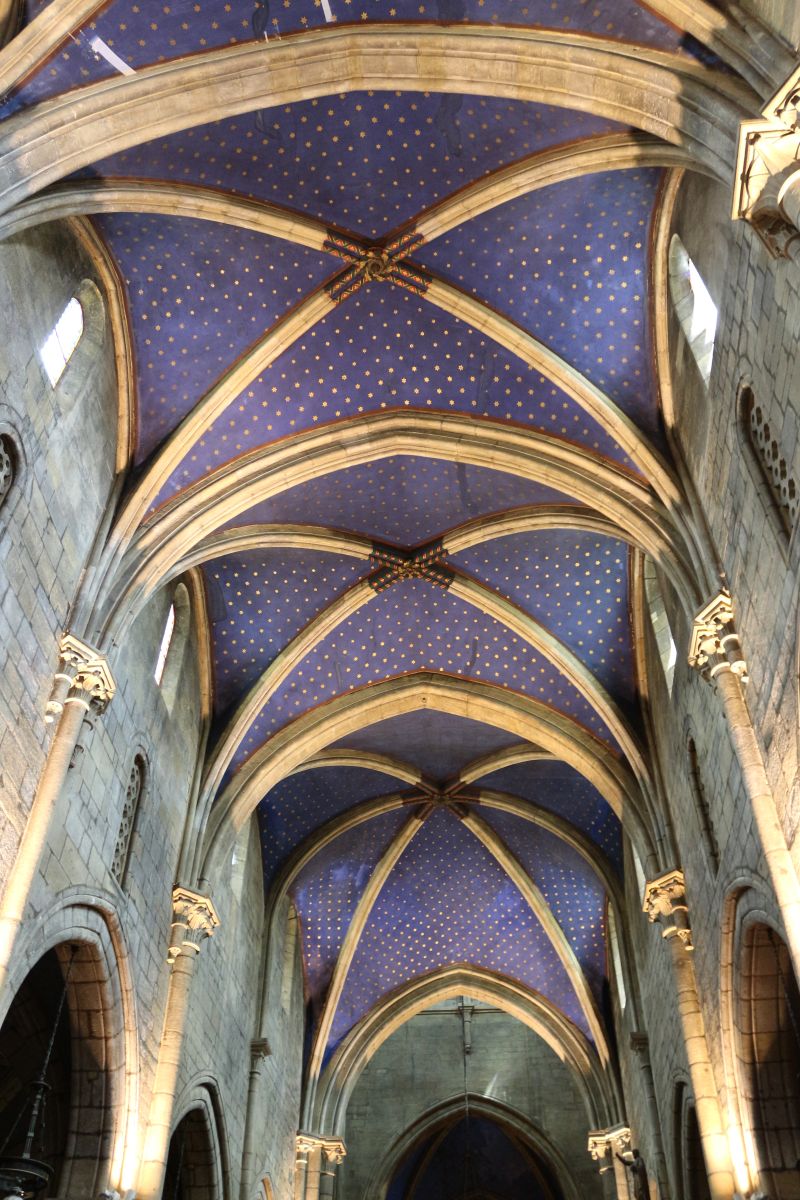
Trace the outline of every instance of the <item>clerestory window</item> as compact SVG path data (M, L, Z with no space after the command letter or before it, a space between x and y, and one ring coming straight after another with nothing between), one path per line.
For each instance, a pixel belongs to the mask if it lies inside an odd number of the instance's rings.
M77 297L73 296L63 311L52 331L41 348L40 357L51 386L55 387L60 379L80 340L84 329L84 317L83 308Z
M128 782L112 863L112 874L119 884L123 884L127 868L137 813L144 787L145 775L144 759L138 754L134 760Z
M718 317L718 310L701 275L679 236L675 234L671 239L669 254L669 281L671 297L675 311L704 383L708 387L712 365Z
M764 492L770 501L784 534L790 536L796 522L800 505L800 491L785 459L781 454L781 448L762 405L758 403L751 386L743 385L739 394L740 423L753 466L762 483Z

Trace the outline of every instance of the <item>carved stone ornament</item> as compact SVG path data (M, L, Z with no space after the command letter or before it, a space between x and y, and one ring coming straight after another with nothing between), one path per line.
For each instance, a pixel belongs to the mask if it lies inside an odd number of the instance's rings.
M682 870L674 869L646 884L643 902L643 910L651 922L662 924L662 936L666 939L677 938L687 951L693 949L692 936L685 890L685 878Z
M340 1164L346 1156L346 1148L342 1139L334 1137L327 1137L305 1133L298 1133L296 1139L296 1151L298 1158L317 1150L321 1151L326 1160L334 1165Z
M613 1159L615 1154L623 1156L631 1151L631 1132L628 1126L620 1124L604 1130L591 1131L588 1136L587 1148L593 1161L600 1163L600 1174L613 1169Z
M173 890L173 920L170 932L170 943L167 960L172 965L181 954L198 954L203 941L212 935L220 923L217 913L211 899L177 885Z
M53 687L46 706L45 719L48 723L55 721L63 710L65 700L70 693L85 701L96 712L102 712L114 696L116 685L106 657L98 651L71 633L64 633L59 645L59 668L54 677Z
M270 1045L266 1038L261 1038L251 1042L250 1050L251 1052L251 1069L255 1070L259 1070L265 1061L272 1053Z
M729 670L740 676L743 682L747 681L747 665L742 655L739 638L733 627L734 616L731 595L724 588L708 602L696 615L693 622L688 655L689 665L698 670L706 677L712 678L722 670Z
M798 199L800 192L800 68L797 68L768 103L760 117L742 122L740 126L733 203L733 217L749 221L774 258L794 258L800 251L800 229L798 225Z

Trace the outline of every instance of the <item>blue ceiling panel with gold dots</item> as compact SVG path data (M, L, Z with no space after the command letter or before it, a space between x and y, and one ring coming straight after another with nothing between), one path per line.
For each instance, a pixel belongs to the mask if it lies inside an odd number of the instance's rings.
M415 1153L408 1160L419 1165L416 1177L404 1176L414 1188L412 1192L390 1185L388 1200L450 1200L461 1200L465 1196L491 1196L493 1200L546 1200L561 1193L546 1166L537 1159L534 1166L529 1152L524 1152L518 1142L496 1123L472 1112L465 1112L460 1119L423 1145L429 1150L424 1164ZM473 1033L476 1038L480 1031L480 1023L473 1023ZM398 1171L397 1182L402 1182L405 1164ZM465 1066L469 1090L469 1059Z
M367 464L350 467L290 488L280 495L257 504L227 523L229 528L258 523L307 523L345 530L410 547L429 540L476 517L493 514L526 505L575 503L569 498L547 486L514 477L496 470L414 456L392 456Z
M338 695L390 677L426 670L492 683L539 700L568 715L614 747L616 743L592 707L552 664L511 632L504 625L423 579L404 580L381 593L319 643L272 697L254 721L238 749L233 765L238 765L275 732L304 713Z
M442 313L420 298L378 281L367 286L316 325L241 394L197 442L165 487L165 492L178 491L230 459L288 435L329 422L369 412L403 408L444 411L516 423L573 440L630 468L630 461L611 436L575 402L543 376L457 318Z
M436 811L427 819L390 874L377 899L356 949L332 1026L329 1050L387 993L398 986L443 967L458 964L471 964L514 979L548 998L589 1037L587 1025L570 980L542 926L503 869L477 839L456 817L446 811Z
M216 559L203 567L211 626L216 712L223 712L248 689L283 648L313 617L369 570L368 562L341 555L289 548L260 550Z
M386 719L341 739L334 744L338 747L354 748L390 756L415 765L433 782L441 784L451 779L472 761L519 743L517 736L476 721L427 708Z
M188 412L219 377L279 317L332 272L330 256L258 234L193 219L119 213L98 218L99 227L111 247L125 281L133 334L138 396L139 428L138 460L145 458Z
M620 823L607 803L592 784L572 768L563 763L545 760L528 762L506 767L483 776L473 786L507 793L521 798L563 817L593 841L618 870L622 870L622 844Z
M538 887L567 937L598 1002L601 1003L606 964L605 933L605 910L606 892L596 873L575 850L560 838L515 815L481 807L480 815L498 834Z
M653 376L649 313L646 302L650 221L662 179L661 170L639 169L592 174L519 198L475 218L424 247L414 256L442 276L493 306L546 343L606 393L652 437L660 436Z
M455 190L492 171L554 145L619 129L617 123L562 108L497 98L393 92L357 92L304 101L208 124L144 144L92 164L91 175L140 178L199 184L301 211L325 223L332 223L368 238L380 238Z
M630 713L635 712L635 682L628 603L628 548L624 543L603 535L575 530L551 530L513 535L488 542L454 554L450 561L490 585L555 633L588 667L605 688Z
M221 5L214 0L175 0L160 6L126 0L114 0L62 43L58 53L12 94L0 116L72 88L113 76L120 68L97 46L97 38L130 70L201 51L258 39L268 45L279 37L334 22L462 22L545 27L637 42L662 50L698 52L694 43L634 0L606 0L601 4L580 0L455 0L328 0L255 0L242 6L230 3Z
M300 772L283 780L272 789L260 804L258 814L264 865L265 885L267 889L276 872L298 845L316 829L358 804L403 790L407 786L392 776L375 770L346 766L335 766Z
M291 885L290 893L299 917L307 999L311 1001L312 1011L316 1011L327 987L345 935L358 903L375 867L402 825L410 819L407 810L399 810L376 817L340 835L320 850L298 874Z

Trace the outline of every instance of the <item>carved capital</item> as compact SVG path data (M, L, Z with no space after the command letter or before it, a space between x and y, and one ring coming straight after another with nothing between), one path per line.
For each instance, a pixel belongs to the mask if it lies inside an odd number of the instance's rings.
M220 922L214 906L210 898L177 885L172 892L173 910L173 920L170 933L170 943L167 960L172 965L181 954L198 955L203 940L213 935Z
M250 1046L251 1058L251 1070L255 1071L259 1071L265 1061L271 1054L271 1048L267 1039L263 1038L252 1041Z
M800 155L800 68L796 68L763 110L761 117L742 122L740 126L733 200L733 217L749 221L774 258L793 258L800 248L800 230L796 198L791 195L800 185L799 163Z
M740 676L743 682L747 682L747 665L742 655L739 638L733 627L734 616L731 595L724 588L708 602L696 615L693 621L688 657L689 665L701 672L705 677L712 679L722 671L729 670Z
M46 706L45 721L52 724L60 715L67 697L73 697L82 700L97 713L102 712L114 696L116 685L106 657L98 651L72 634L66 632L61 639L59 646L59 668L54 677L53 687Z
M646 883L643 901L643 909L651 922L662 924L662 936L666 939L678 938L686 950L693 950L692 936L685 890L685 880L683 870L676 869Z
M301 1132L296 1135L296 1153L298 1158L306 1157L310 1153L316 1151L320 1152L324 1160L333 1165L337 1165L342 1162L346 1155L346 1148L342 1139L334 1137L325 1137Z
M631 1151L631 1132L628 1126L620 1124L604 1130L591 1131L588 1136L587 1148L593 1161L598 1162L601 1174L613 1169L614 1154L624 1155Z
M644 1061L649 1060L649 1038L646 1033L638 1031L632 1031L630 1034L630 1048Z

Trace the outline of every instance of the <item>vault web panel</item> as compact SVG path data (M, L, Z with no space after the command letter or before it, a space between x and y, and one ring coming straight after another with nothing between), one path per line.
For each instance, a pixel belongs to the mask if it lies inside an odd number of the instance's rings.
M232 363L310 289L326 279L335 265L329 256L256 233L199 220L135 214L115 214L96 218L125 279L133 335L137 383L139 439L136 461L142 461L181 420Z
M367 412L406 408L451 412L517 423L571 440L631 468L630 460L599 423L549 380L457 318L444 314L421 298L379 281L364 287L315 326L234 400L221 418L202 435L166 486L165 493L177 492L230 459L307 428Z
M187 182L229 191L290 208L372 238L382 237L440 199L492 170L557 144L618 129L617 123L567 109L489 97L390 92L352 92L282 106L212 123L143 144L94 164L92 174Z
M357 804L402 790L408 786L392 776L368 769L352 767L327 767L302 772L288 777L275 786L259 805L258 812L266 891L277 871L296 847L316 829Z
M613 171L587 176L519 198L476 218L420 250L416 257L446 278L495 307L550 346L600 388L651 436L660 436L653 375L649 312L646 302L650 221L663 174L657 169ZM512 276L517 286L508 287Z
M501 512L524 505L575 502L549 487L486 468L414 456L393 456L370 463L340 470L287 490L280 495L257 504L228 523L229 528L252 523L308 523L343 529L407 547L422 543L475 517Z
M626 544L606 536L573 530L554 530L512 535L473 547L452 556L452 561L511 600L545 626L570 647L629 714L635 711L635 680L628 605L628 550Z
M589 704L552 665L499 622L424 580L404 580L378 595L314 649L261 711L238 749L232 764L236 767L276 731L305 712L338 695L393 676L428 670L489 682L535 698L568 715L613 746L610 734Z
M337 960L342 942L359 901L379 860L403 824L409 819L408 812L403 810L380 816L341 835L322 849L298 875L289 890L299 916L307 1000L311 1001L313 1013L317 1013Z
M603 983L605 976L605 890L597 875L584 858L558 837L514 815L483 807L478 810L481 817L493 827L539 888L569 941L598 1002L602 1003Z
M329 1050L386 994L401 985L442 967L462 963L490 970L520 982L548 998L588 1035L588 1030L570 982L540 924L500 866L470 832L449 812L438 811L428 818L391 873L376 902L353 959L332 1028Z
M272 550L256 550L215 560L203 567L211 620L216 712L222 713L253 684L275 657L309 621L370 569L370 563L348 556L287 548Z
M610 807L597 790L575 770L560 762L539 761L510 766L484 776L472 786L507 792L536 804L566 819L595 842L621 873L622 866L621 825Z
M458 717L431 709L425 709L390 718L341 739L336 745L396 756L417 766L432 781L442 783L457 775L462 768L475 759L518 743L518 737L474 720Z
M246 5L220 5L213 0L174 0L154 11L153 6L125 0L115 0L64 42L56 55L12 94L0 116L77 86L115 75L115 68L91 46L98 35L123 62L134 69L197 52L256 39L271 42L293 32L326 25L323 6L310 0L256 0ZM692 53L694 44L633 0L608 0L600 5L581 0L494 0L436 0L422 5L414 0L331 0L330 8L336 22L391 21L468 22L536 26L593 33L610 38L636 41L664 50L679 50L684 43ZM37 12L38 0L28 6L27 14Z

